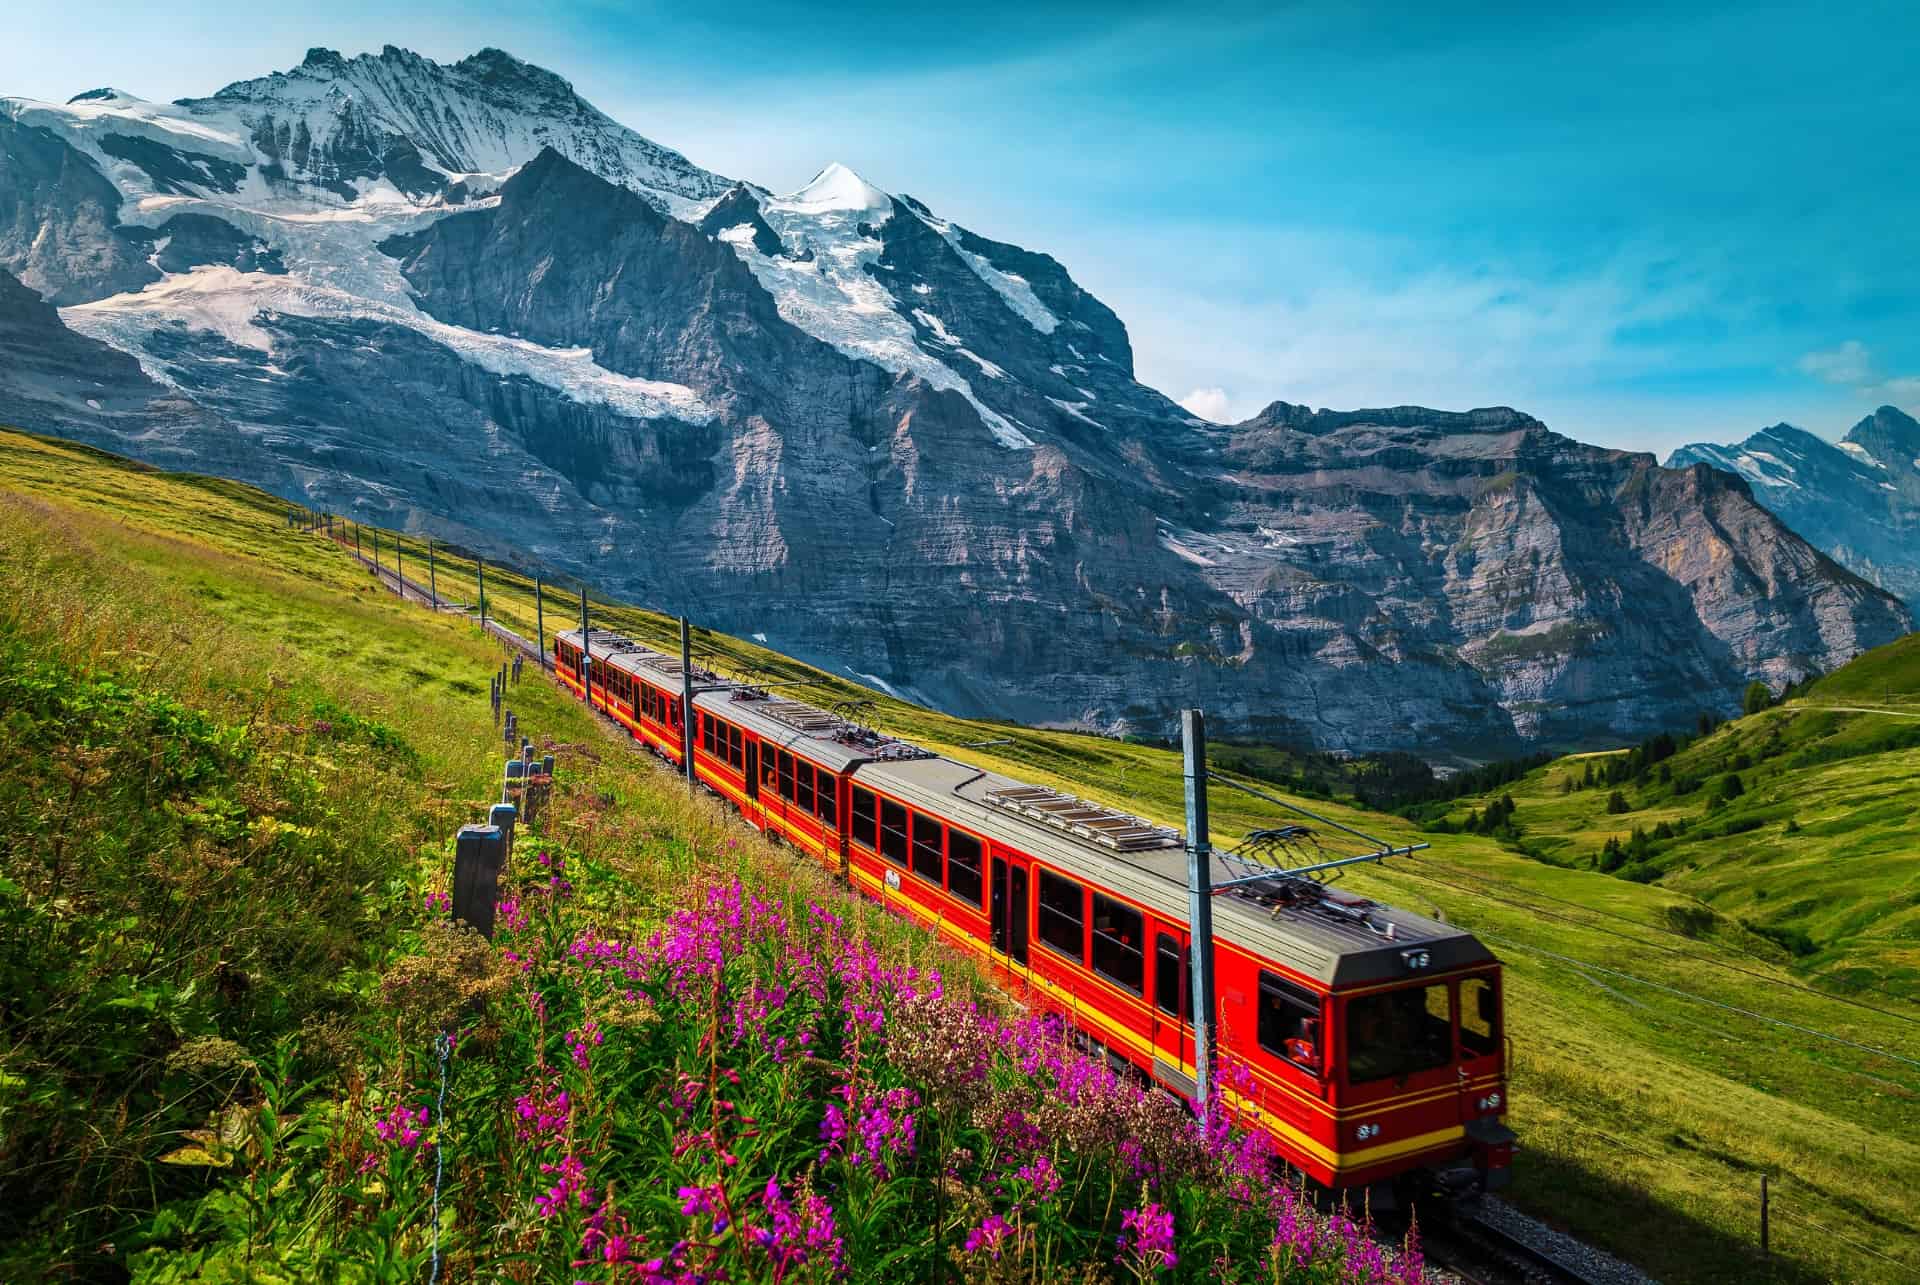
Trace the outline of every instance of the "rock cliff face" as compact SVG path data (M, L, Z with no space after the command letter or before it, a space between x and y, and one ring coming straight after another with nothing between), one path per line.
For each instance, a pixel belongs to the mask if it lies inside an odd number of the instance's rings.
M1345 749L1404 747L1458 757L1615 741L1726 707L1753 676L1780 684L1910 628L1902 606L1804 544L1724 473L1579 445L1512 410L1318 412L1279 403L1241 426L1205 425L1134 379L1126 327L1052 258L978 236L835 165L786 197L709 173L598 114L557 77L492 51L447 67L394 50L355 59L315 50L299 68L170 106L102 89L63 106L0 100L0 253L0 298L0 418L261 482L315 505L535 560L940 706L1037 722L1163 734L1179 705L1201 703L1224 730Z
M1920 423L1893 406L1884 406L1855 425L1838 445L1785 423L1760 431L1737 445L1691 444L1673 452L1668 467L1704 464L1738 474L1749 482L1757 499L1815 545L1858 574L1920 609Z

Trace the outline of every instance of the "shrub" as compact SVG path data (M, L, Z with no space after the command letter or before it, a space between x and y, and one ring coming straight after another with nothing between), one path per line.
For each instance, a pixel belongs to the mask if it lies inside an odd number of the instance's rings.
M1697 938L1707 934L1717 918L1712 910L1704 906L1672 905L1666 909L1666 918L1671 929L1689 938Z
M1606 802L1605 809L1607 814L1612 815L1623 814L1631 810L1627 800L1622 792L1614 789L1610 794Z
M1753 715L1764 711L1772 706L1774 699L1770 688L1763 682L1755 680L1747 686L1743 699L1743 712L1747 715Z

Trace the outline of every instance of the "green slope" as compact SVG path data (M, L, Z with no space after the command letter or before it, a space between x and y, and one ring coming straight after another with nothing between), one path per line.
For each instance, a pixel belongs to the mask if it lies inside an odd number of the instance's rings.
M1521 845L1545 860L1573 868L1605 867L1608 840L1619 841L1626 858L1615 873L1696 899L1712 915L1691 925L1750 952L1786 963L1795 974L1838 992L1914 994L1920 991L1920 634L1869 652L1810 687L1803 696L1682 741L1674 755L1609 785L1607 771L1629 772L1626 754L1578 756L1549 763L1502 792L1513 801ZM1443 810L1449 823L1466 824L1498 796L1461 799ZM1728 798L1731 778L1738 778L1739 794Z
M1514 1061L1513 1123L1523 1137L1515 1200L1675 1281L1898 1280L1920 1273L1920 1197L1910 1180L1920 1161L1920 1006L1865 985L1894 986L1897 967L1856 978L1859 961L1825 969L1857 989L1840 998L1809 985L1810 963L1730 923L1738 896L1717 893L1705 859L1644 885L1579 867L1579 843L1603 841L1603 827L1566 833L1565 867L1533 859L1480 835L1434 834L1430 853L1348 877L1350 887L1473 927L1507 960ZM482 785L484 736L484 693L469 676L492 650L460 618L400 605L324 538L286 532L281 502L229 483L149 472L92 452L23 436L0 434L0 493L15 493L7 526L16 546L36 524L70 527L94 563L128 571L149 598L218 628L209 681L236 682L249 670L352 691L389 724L417 731L441 805L448 816ZM1175 824L1182 813L1177 755L1147 746L947 717L857 687L740 640L700 632L696 647L715 668L777 682L817 704L869 699L869 721L956 757L1095 796ZM1797 791L1791 800L1804 837L1825 824L1894 835L1912 754L1884 748L1806 770L1860 773L1818 806ZM1604 805L1605 791L1560 796L1547 769L1514 793L1530 837L1553 841L1546 811ZM50 616L63 610L62 584L15 546L0 590ZM492 613L531 636L536 620L530 580L488 567ZM1850 714L1804 709L1793 753L1829 753L1855 744ZM1277 818L1271 805L1222 789L1213 796L1215 840L1223 841ZM583 740L592 735L555 694L525 685L514 699L537 724ZM666 618L595 599L594 619L661 645L675 638ZM1764 1264L1754 1251L1759 1173L1775 1178L1774 1260ZM1403 819L1325 804L1327 815L1401 842L1422 837ZM1897 842L1859 858L1860 885L1891 893L1900 880ZM472 597L472 563L440 557L441 590ZM1851 799L1868 787L1887 790L1885 818L1862 824ZM1771 805L1764 784L1714 815L1715 826ZM574 620L578 601L558 593L548 601L547 627ZM659 808L648 823L664 834L687 822ZM1889 907L1868 928L1889 935L1904 921ZM425 546L407 541L408 565L425 567ZM1782 904L1791 871L1780 886L1755 902ZM1816 736L1813 721L1829 719L1841 730ZM1813 836L1839 849L1841 834ZM623 781L622 799L644 797Z

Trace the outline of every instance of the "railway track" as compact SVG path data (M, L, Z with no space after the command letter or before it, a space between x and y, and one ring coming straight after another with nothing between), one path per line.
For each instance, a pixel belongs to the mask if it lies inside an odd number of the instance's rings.
M1429 1264L1471 1285L1640 1285L1648 1279L1635 1268L1516 1215L1517 1228L1489 1221L1478 1213L1462 1209L1452 1217L1422 1225L1423 1250ZM1568 1251L1567 1244L1577 1245L1578 1256Z

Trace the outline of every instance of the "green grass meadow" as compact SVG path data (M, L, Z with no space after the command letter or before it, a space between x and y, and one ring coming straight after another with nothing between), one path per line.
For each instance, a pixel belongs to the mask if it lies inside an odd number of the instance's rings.
M1633 812L1607 814L1608 789L1560 790L1585 760L1557 760L1509 789L1530 855L1482 834L1422 833L1415 821L1333 803L1306 806L1396 843L1430 841L1418 855L1347 874L1344 886L1472 928L1504 958L1513 1055L1512 1124L1521 1136L1513 1202L1672 1281L1896 1281L1920 1278L1920 861L1920 720L1820 707L1844 704L1920 710L1913 638L1821 683L1800 700L1728 725L1673 758L1672 776L1700 779L1693 793L1675 796L1672 783L1623 788ZM376 903L410 897L446 858L446 836L493 795L498 756L485 691L503 652L463 616L400 603L324 535L287 530L284 503L234 483L151 471L72 445L0 433L0 618L13 636L80 674L133 674L226 721L308 725L321 702L398 733L413 766L401 772L371 747L335 782L291 730L283 748L326 784L319 807L351 818L345 830L398 855L368 874L366 922L330 927L363 943L338 955L352 970L376 967L385 930ZM717 671L763 680L819 705L865 700L874 725L962 760L1113 803L1173 825L1183 816L1178 754L1152 746L941 715L859 687L738 639L696 630L696 653ZM712 854L745 836L667 775L621 747L556 688L530 676L509 698L525 727L597 759L588 784L617 796L600 843L646 835L676 850ZM1653 854L1649 883L1593 868L1606 838L1687 817L1691 828ZM489 564L489 613L530 638L536 630L532 580ZM1271 804L1219 787L1210 800L1216 844L1284 818ZM678 647L675 621L595 597L593 621L662 647ZM435 557L442 596L472 599L473 562L441 551ZM546 600L547 634L577 621L578 599L562 589ZM1771 1258L1757 1250L1761 1174L1774 1190ZM1708 813L1706 800L1740 754L1744 792ZM426 569L425 543L406 538L408 575ZM0 1078L35 1074L2 1055ZM1451 806L1460 820L1483 799Z

